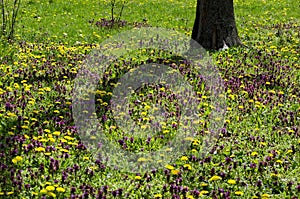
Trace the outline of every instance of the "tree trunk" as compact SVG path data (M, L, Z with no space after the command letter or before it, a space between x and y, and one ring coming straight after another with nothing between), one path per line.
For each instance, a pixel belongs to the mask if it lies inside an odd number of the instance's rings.
M217 50L224 47L226 43L227 47L243 45L239 38L235 21L234 13L233 0L197 0L197 4L196 17L194 24L192 35L192 39L198 42L203 47L208 50Z

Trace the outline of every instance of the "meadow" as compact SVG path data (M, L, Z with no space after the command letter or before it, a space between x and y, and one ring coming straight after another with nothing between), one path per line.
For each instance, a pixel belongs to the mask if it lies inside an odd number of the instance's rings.
M195 16L196 0L173 1L147 0L126 2L118 24L111 24L111 0L22 0L15 35L15 41L11 43L1 40L0 47L0 198L175 198L264 198L288 198L295 199L300 196L300 64L300 21L299 2L295 0L252 0L246 1L234 0L236 21L239 35L246 47L235 47L222 51L209 52L224 82L226 97L226 113L223 126L219 132L218 139L206 154L202 153L203 136L209 133L209 115L213 108L209 105L210 94L205 88L205 84L189 71L190 64L184 60L176 59L165 52L148 50L133 53L119 60L109 68L107 79L108 84L99 84L95 92L97 116L105 127L105 134L124 150L134 151L145 150L157 150L176 134L176 123L171 116L170 123L161 121L164 130L157 135L143 138L135 138L123 133L111 118L109 105L115 81L127 71L142 63L155 62L184 68L182 74L195 87L203 120L199 121L198 136L190 140L189 149L172 161L162 167L150 171L126 172L106 164L104 160L95 156L81 140L72 115L74 80L85 58L105 40L121 32L141 27L159 27L172 29L190 37ZM172 116L179 114L177 108L178 101L172 97L172 92L166 87L160 85L150 87L131 97L132 118L143 126L147 121L151 120L151 101L147 92L151 92L152 96L168 96L159 101L168 109ZM116 0L115 17L121 11L122 3Z

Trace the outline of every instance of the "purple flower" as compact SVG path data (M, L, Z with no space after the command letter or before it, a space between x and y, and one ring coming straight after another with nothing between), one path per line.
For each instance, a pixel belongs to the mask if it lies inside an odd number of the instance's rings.
M300 192L300 184L296 186L297 191Z
M70 191L72 194L76 192L76 188L75 187L71 187Z

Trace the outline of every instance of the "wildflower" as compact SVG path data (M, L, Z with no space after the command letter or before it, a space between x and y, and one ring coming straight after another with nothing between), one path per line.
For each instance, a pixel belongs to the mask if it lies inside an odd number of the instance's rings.
M280 164L284 163L283 162L282 160L277 160L276 162Z
M55 187L50 185L51 186L47 186L46 189L48 191L54 191L55 189Z
M244 194L243 193L242 191L236 191L235 194L240 196Z
M215 181L223 179L219 176L214 176L210 178L209 181Z
M38 195L38 193L34 192L32 192L32 195Z
M261 145L266 146L267 144L268 143L262 142L260 142Z
M48 129L44 129L44 132L48 133L52 132Z
M170 132L169 130L164 130L163 133L166 134Z
M74 140L75 138L68 136L64 136L65 139L70 140Z
M60 142L64 143L69 142L67 140L62 138L61 140L60 138Z
M229 182L228 183L233 185L236 184L236 181L231 179L227 181Z
M209 185L206 183L201 183L200 186L203 187L205 187Z
M41 192L39 193L43 194L47 194L48 191L45 189L43 189L39 191Z
M65 192L65 189L61 187L58 187L56 188L57 192Z
M193 169L192 168L190 164L185 164L183 167L189 170Z
M141 180L141 176L135 176L135 180Z
M45 148L41 147L39 147L34 149L36 150L34 151L39 152L45 152Z
M164 167L170 170L174 170L175 168L171 165L167 165Z
M257 156L258 154L258 153L254 151L254 152L251 153L251 156Z
M51 88L49 87L45 87L44 90L49 92L50 90L51 92Z
M179 170L175 169L173 170L171 170L171 174L176 175L177 175L181 172Z
M156 194L155 193L154 198L161 198L163 196L160 194Z
M12 162L15 164L22 161L23 158L20 156L16 156L13 160L12 158Z
M61 152L68 153L69 151L69 150L62 148L64 149L60 149Z
M293 153L293 150L289 150L288 149L287 154L292 153Z
M186 156L182 156L181 159L183 161L187 161L188 159L188 157Z
M272 197L268 194L263 194L261 195L262 199L266 199Z
M196 149L192 149L191 151L192 153L196 153L198 151Z
M204 190L200 192L200 196L208 194L209 192L205 190Z

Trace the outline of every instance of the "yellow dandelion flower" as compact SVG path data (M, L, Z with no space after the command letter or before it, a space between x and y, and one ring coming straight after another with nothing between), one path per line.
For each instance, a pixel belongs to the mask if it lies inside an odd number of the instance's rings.
M48 142L48 139L45 139L43 138L38 141L42 142Z
M65 139L70 140L75 140L75 138L68 136L64 136Z
M164 167L170 170L174 170L175 168L171 165L167 165Z
M140 176L135 176L135 180L141 180L142 177Z
M65 189L61 187L58 187L56 188L57 192L65 192Z
M42 194L46 194L48 191L45 189L41 189L43 190L40 190L41 195Z
M189 170L193 169L191 168L193 167L189 164L184 164L184 166L183 167Z
M289 150L288 149L287 154L292 153L293 153L293 150Z
M173 170L171 170L171 174L176 175L177 175L181 172L179 170L175 169Z
M16 156L13 160L12 158L12 162L15 164L22 161L23 158L20 156Z
M48 129L44 129L44 132L48 133L52 132Z
M61 153L62 152L68 153L70 151L66 149L60 149Z
M212 177L208 180L211 181L215 181L223 179L219 176L216 176L216 175Z
M283 162L282 160L277 160L276 162L280 164L284 163Z
M34 149L36 150L34 151L39 152L45 152L45 148L41 147L39 147Z
M261 195L262 199L266 199L272 197L268 194L263 194Z
M69 142L67 140L62 138L61 140L60 138L60 142L67 143L65 142Z
M243 193L242 191L236 191L235 194L240 196L244 194Z
M60 132L59 131L55 131L51 134L58 136L60 135Z
M84 158L83 156L83 160L89 160L89 157L85 156Z
M234 185L236 184L236 181L231 179L227 181L229 182L227 183Z
M44 90L49 92L50 90L51 92L51 88L49 87L45 87Z
M46 189L48 191L54 191L55 189L55 187L53 186L47 186Z
M188 157L186 156L182 156L181 159L183 161L187 161L188 159Z
M208 194L209 192L205 190L203 190L200 192L200 196Z
M171 131L168 130L164 130L163 133L165 134L167 134Z

